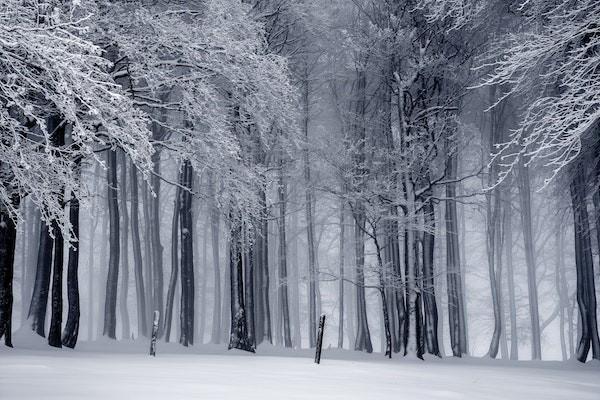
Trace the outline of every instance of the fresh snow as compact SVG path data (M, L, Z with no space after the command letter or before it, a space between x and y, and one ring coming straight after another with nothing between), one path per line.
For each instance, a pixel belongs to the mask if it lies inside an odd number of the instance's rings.
M42 344L20 348L0 350L0 400L45 400L96 399L101 400L254 399L370 399L434 400L439 399L507 400L520 399L534 400L571 399L600 399L600 364L595 362L586 364L549 362L511 362L477 359L409 360L398 358L387 360L380 354L365 354L324 348L321 365L313 364L311 350L287 351L268 346L261 346L256 355L225 350L223 346L196 346L186 349L179 345L159 343L156 358L146 355L148 344L143 341L89 343L81 342L76 350L43 348Z

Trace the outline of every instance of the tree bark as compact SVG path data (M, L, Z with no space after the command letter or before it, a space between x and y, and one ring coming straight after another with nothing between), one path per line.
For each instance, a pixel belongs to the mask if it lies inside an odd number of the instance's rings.
M144 280L142 262L142 257L139 228L139 204L138 185L137 170L132 161L130 166L131 194L131 221L132 245L134 264L134 271L136 288L137 310L138 336L148 336L148 312L146 308L146 294L144 284Z
M48 297L50 288L53 241L50 232L50 228L45 221L40 221L40 237L35 280L32 294L32 298L29 310L29 316L32 320L32 330L36 332L39 336L45 337L45 321Z
M52 224L52 228L54 235L54 249L52 275L51 311L51 321L48 336L48 342L51 347L62 347L61 335L62 323L62 293L64 250L64 239L58 223L55 220Z
M179 270L179 220L181 204L181 188L177 187L175 195L171 231L171 272L167 294L167 300L164 320L165 328L164 326L165 342L169 342L170 340L172 319L173 315L173 306L174 302L176 285L178 280ZM180 171L178 180L180 185L182 184L182 174Z
M574 218L575 250L577 277L577 301L579 308L581 332L576 351L576 357L581 363L586 361L591 346L592 350L592 357L600 360L600 341L598 335L596 308L596 300L594 279L593 260L590 234L589 229L589 220L586 201L586 190L585 169L581 160L575 167L573 179L570 186L572 206Z
M536 271L533 237L533 230L531 218L531 200L529 172L528 168L521 159L519 166L518 176L521 211L527 268L530 320L532 332L532 360L541 359L541 335L539 319L538 296L537 290Z
M182 184L186 189L181 189L180 218L181 222L180 226L181 232L181 305L180 318L181 324L180 343L186 347L193 344L194 334L194 292L193 235L192 198L193 182L193 169L189 160L184 160L182 170Z
M130 321L128 307L129 279L129 218L127 204L127 161L125 153L121 151L121 163L120 186L119 190L120 196L120 212L122 219L120 240L121 252L121 289L119 306L122 323L121 331L123 339L129 339L131 335Z
M435 229L435 213L434 206L431 200L426 200L423 207L425 226L425 231L423 234L423 296L425 323L424 327L427 350L429 353L440 357L438 338L438 317L437 304L435 295L434 272L434 250L435 246L433 230Z
M241 221L231 221L231 224L237 224L237 226L232 226L231 231L231 240L229 252L231 300L230 304L231 312L230 339L228 347L230 349L234 348L251 352L255 351L248 337L246 314L244 300L244 290L242 258L242 232Z
M282 317L282 323L284 344L286 348L292 348L289 310L287 264L286 220L286 202L287 188L284 177L283 171L284 165L282 160L279 164L278 189L277 187L279 207L279 219L278 223L279 233L279 280L278 287L280 312Z
M0 204L0 339L4 338L5 345L12 348L12 317L13 295L13 278L16 237L17 230L14 221L9 214L7 209L4 204Z
M105 299L104 322L103 335L107 336L112 339L116 339L116 318L117 296L119 268L120 248L120 239L118 193L116 150L109 150L107 157L108 204L109 216L109 264L106 287Z
M209 173L208 177L209 181L210 201L209 209L211 225L211 233L212 259L214 275L214 288L213 305L212 322L211 343L216 344L221 343L221 334L222 330L221 315L221 279L219 263L219 212L216 206L216 199L215 201L216 191L214 177Z
M79 201L73 193L69 202L69 216L74 236L77 240L70 244L68 255L67 274L67 287L68 309L67 320L63 334L62 341L63 345L70 348L74 348L77 342L79 330L80 309L79 294L79 288L78 275L80 247L79 222Z

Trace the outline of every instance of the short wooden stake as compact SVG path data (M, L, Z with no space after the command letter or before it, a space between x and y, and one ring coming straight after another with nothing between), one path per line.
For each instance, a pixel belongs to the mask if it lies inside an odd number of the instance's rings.
M157 310L155 310L154 313L153 325L151 339L150 354L151 356L155 356L156 352L156 345L158 330L159 318L160 312Z
M325 321L325 315L322 315L320 318L318 330L315 359L315 363L320 364L321 355L323 342L323 337Z

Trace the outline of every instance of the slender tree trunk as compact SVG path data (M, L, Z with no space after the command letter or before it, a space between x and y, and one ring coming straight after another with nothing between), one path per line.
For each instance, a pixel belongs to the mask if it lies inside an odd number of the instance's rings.
M181 305L180 318L181 324L180 343L187 347L193 344L194 334L194 275L193 252L193 227L192 204L193 176L193 169L189 160L185 160L183 164L182 174L183 174L182 184L187 190L181 190L180 216L181 242Z
M27 253L24 265L25 275L24 273L23 289L21 295L22 320L24 320L23 325L27 319L31 296L32 296L35 271L37 260L37 254L39 250L40 228L40 212L34 205L32 201L28 202L27 225L28 225L26 238L27 242Z
M79 228L79 200L72 194L69 204L69 216L74 236L77 240L71 243L68 252L67 277L67 287L68 309L67 320L63 334L62 341L63 345L70 348L74 348L77 342L79 330L80 311L79 290L79 284L78 279L80 239Z
M512 230L512 197L511 193L507 193L507 202L505 210L505 216L506 220L505 225L505 238L506 244L505 248L506 252L507 279L510 326L510 360L518 360L518 343L517 324L515 288L513 263L512 260L512 249L513 245Z
M34 286L32 294L32 298L29 310L29 316L32 321L32 330L36 332L39 336L45 337L45 323L48 297L50 288L52 255L53 247L53 240L50 234L50 228L45 221L41 221L40 226L40 233L39 248Z
M555 285L559 300L559 334L562 360L565 361L568 359L566 339L565 336L565 306L568 307L568 298L565 298L561 280L562 276L561 272L564 268L564 246L563 233L561 229L560 218L556 218L555 237Z
M131 221L132 245L134 264L134 269L136 288L137 310L138 336L148 336L148 330L149 326L147 318L148 314L146 307L146 294L144 284L142 261L142 257L139 228L139 203L137 170L133 163L130 165L131 195Z
M345 202L343 198L340 203L340 215L339 224L340 228L339 243L339 277L338 300L338 318L339 322L338 327L338 348L343 350L344 336L344 288L345 278L344 274L345 238Z
M532 359L541 359L541 335L539 319L538 299L536 275L536 269L534 253L533 232L531 217L531 193L528 167L521 161L519 165L518 182L521 211L527 269L529 306L531 327L532 331Z
M151 226L152 222L150 217L151 195L148 184L144 179L142 186L143 190L142 199L142 203L144 227L144 261L147 266L146 270L144 286L146 290L145 295L146 299L147 311L146 319L150 325L154 317L154 311L161 311L155 309L155 304L153 298L153 274L153 257L151 237ZM150 332L152 328L149 324L146 331ZM161 317L159 314L159 323Z
M106 287L103 335L107 336L112 339L116 339L116 313L120 250L120 239L118 193L116 150L109 150L107 157L108 204L109 216L109 264Z
M364 242L365 221L364 210L356 210L354 215L355 225L355 248L356 270L356 301L357 323L357 329L355 345L355 350L370 353L373 351L368 323L366 304L365 282L364 273L365 241Z
M222 316L221 311L221 278L219 264L219 212L216 206L215 200L216 192L214 177L209 173L208 177L209 181L210 200L209 211L210 215L212 240L211 240L214 277L214 285L213 308L212 322L211 343L216 344L221 343L221 334L222 330L221 317Z
M160 153L156 152L153 156L154 174L151 178L152 188L154 195L150 199L151 212L150 219L151 251L152 249L152 276L153 306L154 310L163 310L163 249L160 238L160 228L161 224L160 215L160 161ZM162 327L163 327L162 318L164 317L161 312L159 316L159 337L163 336Z
M299 271L298 231L298 213L291 213L291 223L292 237L290 241L291 257L292 266L290 273L290 283L288 286L290 289L291 304L290 309L293 329L292 334L292 343L295 348L302 348L301 329L300 304Z
M433 230L435 230L435 211L432 201L426 200L423 208L425 225L425 231L423 235L423 295L425 323L425 337L428 352L439 357L440 355L438 339L438 317L437 304L435 295L434 272L434 250L435 246Z
M166 343L170 341L172 320L176 286L178 280L179 270L179 220L181 204L181 188L177 187L175 195L171 231L171 274L167 294L167 300L164 321L165 326L164 331ZM182 182L182 174L180 171L178 180L180 185Z
M283 168L283 160L279 162L278 190L279 212L279 221L278 225L279 231L279 282L278 287L280 312L282 317L283 333L284 345L288 348L292 348L289 310L287 272L287 254L286 231L286 203L287 187L284 179Z
M13 219L11 218L5 205L0 203L0 339L4 338L5 345L12 348L12 330L13 282L14 261L17 229ZM0 168L2 168L1 163L0 161ZM18 207L18 200L16 204Z
M53 268L52 273L51 313L51 321L48 336L48 342L51 347L62 347L61 335L62 337L62 310L63 306L62 295L63 270L64 254L64 241L62 233L57 222L52 222L52 229L55 237L54 242Z
M453 182L447 184L445 188L446 192L445 211L446 235L447 288L448 302L448 313L450 337L453 356L460 357L467 352L465 329L464 304L464 291L462 283L461 258L459 243L457 208L455 199L456 197L456 184ZM457 173L457 164L456 149L452 148L447 150L449 154L446 161L446 173L447 179L451 180L456 179ZM448 143L454 148L454 142Z
M129 339L131 335L130 321L128 307L129 277L129 218L127 204L127 161L125 153L121 152L121 158L120 191L120 211L122 219L120 240L121 252L121 284L120 303L119 305L122 323L122 338Z

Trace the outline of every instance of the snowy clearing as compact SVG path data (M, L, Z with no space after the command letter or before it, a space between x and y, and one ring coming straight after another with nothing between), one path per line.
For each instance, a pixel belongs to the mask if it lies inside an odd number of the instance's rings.
M104 345L82 343L77 351L47 349L23 350L0 350L0 400L79 399L175 400L180 399L394 399L412 400L455 399L526 399L530 400L571 399L598 399L600 391L600 365L596 363L585 364L544 362L525 362L513 363L475 359L456 360L452 359L419 361L398 359L386 360L379 354L368 355L345 351L324 350L322 365L313 364L310 351L284 352L274 348L264 348L256 355L226 351L220 346L197 346L186 351L179 346L160 344L157 358L147 357L143 343L113 345L109 348Z

